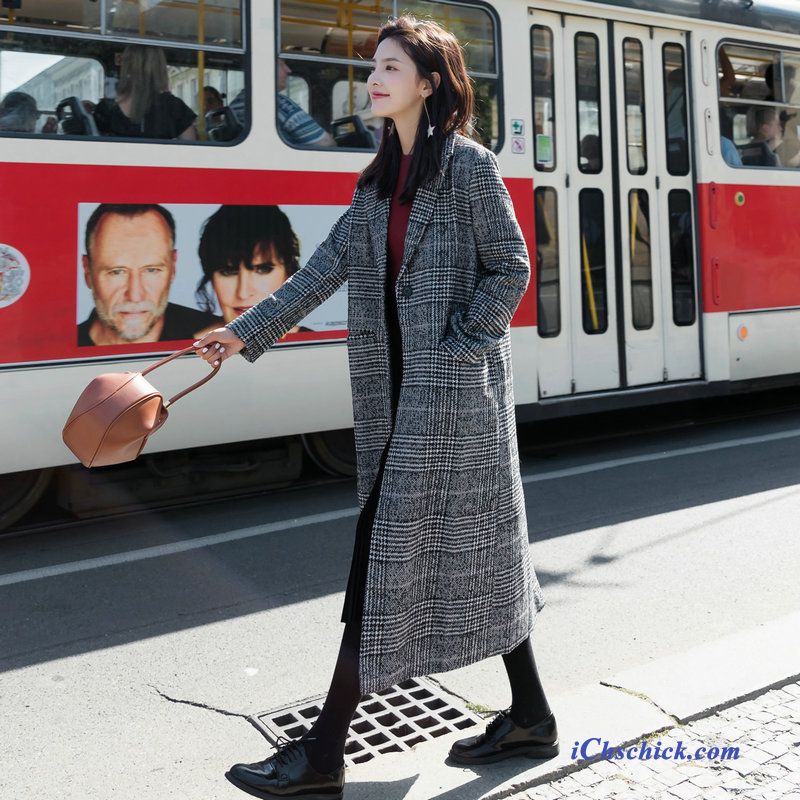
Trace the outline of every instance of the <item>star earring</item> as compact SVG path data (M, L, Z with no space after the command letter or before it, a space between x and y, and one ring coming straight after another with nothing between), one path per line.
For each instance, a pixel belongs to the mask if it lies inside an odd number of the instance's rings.
M428 111L426 99L424 99L424 106L428 120L429 125L427 131L427 137L430 138L433 134L435 126L432 126L430 116Z

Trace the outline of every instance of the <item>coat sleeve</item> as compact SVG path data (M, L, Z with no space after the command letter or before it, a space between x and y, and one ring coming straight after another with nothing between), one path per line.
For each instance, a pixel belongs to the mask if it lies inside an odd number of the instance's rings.
M273 294L225 325L245 343L245 348L239 352L246 360L253 362L276 343L275 342L333 294L348 278L348 261L347 252L353 208L352 204L339 218L324 241L319 245L306 264L286 280Z
M526 244L514 212L510 197L499 170L496 154L487 149L476 161L471 174L469 190L473 229L478 255L478 280L472 297L467 307L459 310L451 317L449 330L441 344L455 357L468 362L476 362L498 342L509 328L511 320L529 284L531 269Z

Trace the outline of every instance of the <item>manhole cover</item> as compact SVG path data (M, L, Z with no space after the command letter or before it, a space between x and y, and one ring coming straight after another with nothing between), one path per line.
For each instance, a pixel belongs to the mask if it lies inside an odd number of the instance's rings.
M418 743L484 723L483 719L467 710L455 707L435 684L422 678L414 678L382 691L368 696L358 706L351 723L345 748L345 764L350 766L368 761L382 753L396 752L409 750ZM301 703L257 714L250 718L252 722L274 746L279 735L295 740L304 735L311 727L321 711L326 695L308 699Z

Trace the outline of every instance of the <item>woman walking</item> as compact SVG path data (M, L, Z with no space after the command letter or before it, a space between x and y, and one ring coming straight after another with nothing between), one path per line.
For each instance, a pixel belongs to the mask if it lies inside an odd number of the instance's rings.
M259 763L234 765L225 776L238 787L256 797L341 798L344 781L343 753L349 725L361 697L415 676L452 670L502 653L512 690L512 706L498 714L482 734L455 742L448 757L458 764L479 764L519 755L546 758L558 753L556 724L539 681L530 639L536 615L546 603L529 557L529 542L516 439L509 322L529 283L530 268L526 247L493 153L467 136L473 117L473 93L458 40L436 23L405 16L382 25L368 85L374 113L385 118L379 151L360 176L351 204L307 263L266 300L196 343L198 353L212 364L239 352L252 362L348 280L348 348L357 453L357 493L361 511L342 617L345 628L326 703L310 731Z

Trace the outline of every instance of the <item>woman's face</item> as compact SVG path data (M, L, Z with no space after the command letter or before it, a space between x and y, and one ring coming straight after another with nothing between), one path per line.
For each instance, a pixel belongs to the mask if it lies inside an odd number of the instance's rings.
M393 36L382 41L376 49L372 65L373 69L368 78L367 85L372 102L372 111L376 116L397 119L407 114L417 114L421 112L423 100L422 91L423 82L418 75L416 66Z
M213 273L211 281L219 303L224 321L227 324L251 307L270 295L287 280L287 270L283 261L275 252L273 246L266 250L258 244L254 249L252 259L252 269L247 269L242 261L237 267L229 266L220 268Z

